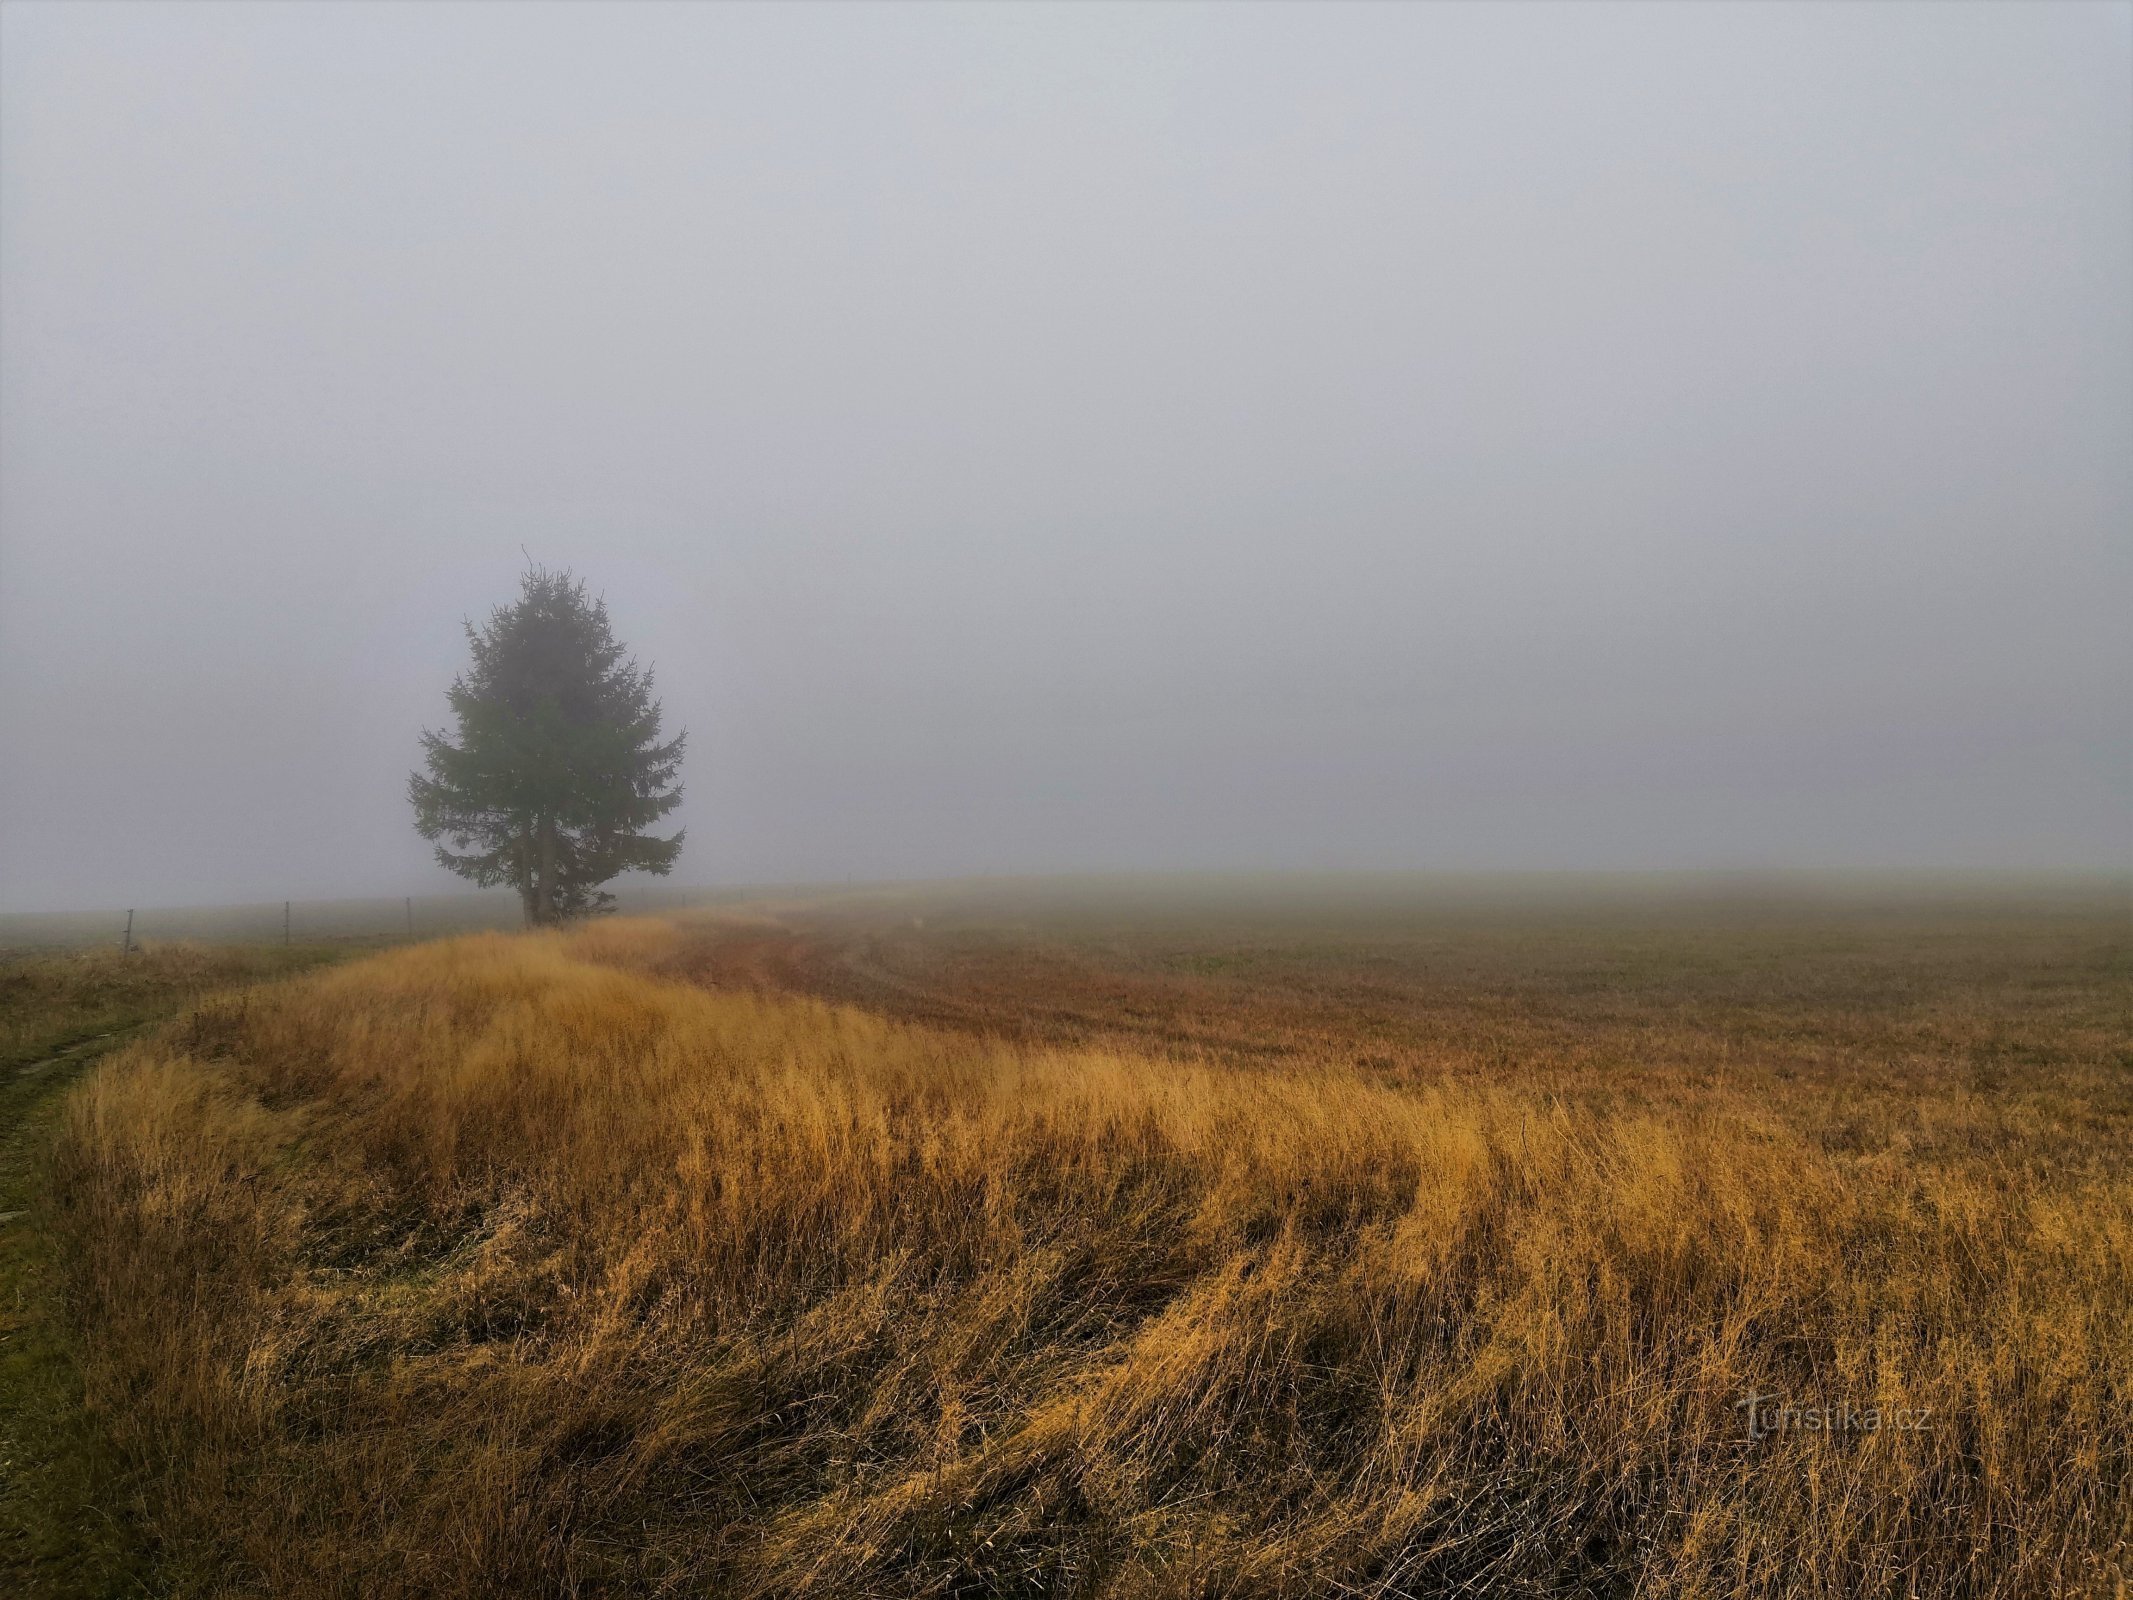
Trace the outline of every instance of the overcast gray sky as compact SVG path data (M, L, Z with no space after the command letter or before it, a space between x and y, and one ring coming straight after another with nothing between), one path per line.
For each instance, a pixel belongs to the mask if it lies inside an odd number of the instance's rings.
M2127 867L2133 831L2133 10L2123 5L685 6L68 4L5 5L0 112L0 908L25 909L445 890L402 791L464 650L457 624L514 592L522 550L589 578L691 737L682 882L1136 868Z

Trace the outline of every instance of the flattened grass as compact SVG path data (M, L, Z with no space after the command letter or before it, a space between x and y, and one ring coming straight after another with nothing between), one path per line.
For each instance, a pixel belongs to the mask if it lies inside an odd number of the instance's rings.
M216 1007L114 1059L72 1094L55 1152L56 1211L94 1404L128 1459L158 1464L147 1513L204 1592L349 1594L1317 1594L2002 1595L2119 1593L2133 1531L2133 1207L2125 1119L2084 1087L2108 1062L2015 1062L2016 1104L1963 1078L1857 1097L1846 1138L1750 1081L1709 1073L1694 1094L1499 1072L1400 1035L1389 1067L1359 1065L1351 1037L1282 1025L1277 1050L1226 1056L942 1032L791 996L709 991L665 975L701 967L695 937L664 923L614 923L569 935L466 939L394 952ZM2086 1129L2092 1160L2027 1160ZM1777 1422L1752 1438L1746 1396L1772 1397ZM1890 1421L1808 1428L1810 1410Z

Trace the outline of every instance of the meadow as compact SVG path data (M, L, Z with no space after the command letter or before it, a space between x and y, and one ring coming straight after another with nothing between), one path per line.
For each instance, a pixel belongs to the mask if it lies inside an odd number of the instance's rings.
M57 1107L39 1193L90 1417L129 1474L125 1507L171 1593L336 1595L2123 1595L2133 1559L2133 947L2123 886L1892 894L1178 890L999 887L780 902L410 946L205 999L87 1074Z

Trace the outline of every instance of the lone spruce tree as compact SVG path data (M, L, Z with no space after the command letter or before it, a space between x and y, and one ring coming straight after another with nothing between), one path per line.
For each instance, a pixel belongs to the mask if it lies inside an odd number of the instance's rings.
M651 694L652 674L627 658L612 634L604 604L567 572L535 568L525 572L517 602L495 609L484 628L465 625L473 663L453 684L447 698L458 725L456 741L426 729L422 737L427 773L411 773L408 789L420 833L435 842L440 864L484 887L508 884L519 892L528 922L539 925L606 909L614 898L599 887L626 870L666 875L681 851L683 832L662 839L645 832L681 801L678 773L686 735L660 741L661 708Z

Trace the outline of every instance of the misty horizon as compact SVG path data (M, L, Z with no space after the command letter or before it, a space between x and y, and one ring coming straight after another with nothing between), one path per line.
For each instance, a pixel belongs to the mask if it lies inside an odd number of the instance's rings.
M462 893L414 831L404 790L467 651L460 625L511 599L528 558L585 578L689 742L677 886L1142 872L2110 872L2133 869L2133 6L1151 8L72 6L13 2L0 25L0 912Z

